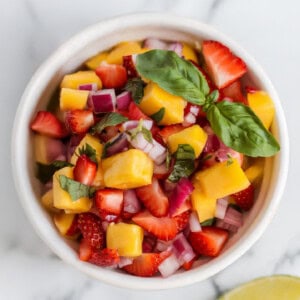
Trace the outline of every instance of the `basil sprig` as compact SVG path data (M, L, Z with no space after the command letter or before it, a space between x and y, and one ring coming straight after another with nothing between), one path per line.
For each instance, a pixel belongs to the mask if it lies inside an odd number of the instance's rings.
M145 84L141 78L137 77L129 79L125 87L125 90L129 91L135 103L138 104L140 103L144 95L144 90Z
M160 109L155 113L150 116L156 123L158 123L163 119L165 112L165 108L163 107Z

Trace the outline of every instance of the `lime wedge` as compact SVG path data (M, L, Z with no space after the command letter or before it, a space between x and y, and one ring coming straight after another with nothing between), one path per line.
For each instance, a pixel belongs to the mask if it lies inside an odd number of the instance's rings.
M240 286L226 293L217 300L300 300L300 278L291 276L283 275L275 275L270 277L265 277L254 280Z

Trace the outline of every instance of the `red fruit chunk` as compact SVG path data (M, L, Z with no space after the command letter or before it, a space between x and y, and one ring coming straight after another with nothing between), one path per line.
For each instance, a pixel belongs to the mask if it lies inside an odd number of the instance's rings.
M30 126L32 130L39 133L50 137L57 138L62 138L67 136L68 132L65 127L63 123L59 121L57 117L51 113L47 111L39 111L36 115Z
M126 69L127 70L127 74L129 78L136 77L138 76L138 74L136 70L134 62L133 57L132 55L126 55L128 56L123 56L123 65Z
M88 261L90 258L92 254L93 249L89 241L83 238L80 243L79 250L79 256L80 260L84 261Z
M96 163L91 160L87 155L83 154L77 159L77 161L73 171L74 175L74 180L78 181L83 184L87 185L91 185L93 182L96 175L97 167Z
M66 235L71 237L79 233L78 222L78 217L76 214L75 216L72 223L70 227L66 233Z
M184 262L182 266L185 270L190 270L192 268L193 264L196 260L196 258L193 259L188 262Z
M176 221L177 228L177 232L179 232L183 230L187 225L189 221L190 211L186 211L182 213L178 215L172 218Z
M244 96L242 92L241 86L241 82L238 80L237 80L221 90L220 93L224 96L222 97L227 97L231 98L234 102L239 102L243 104L247 105L247 100Z
M73 133L77 134L86 133L89 129L90 127L94 125L94 119L93 112L88 110L83 110L77 109L79 110L73 110L66 112L65 119L66 125L70 130Z
M166 216L169 208L169 202L167 197L162 190L158 181L156 178L153 178L152 183L149 185L144 186L136 189L136 193L138 197L145 206L150 212L153 216L158 217Z
M250 210L254 203L254 187L251 183L247 188L241 191L231 195L237 205L241 208L246 211Z
M89 245L90 245L95 249L100 249L104 247L104 232L102 227L101 220L97 216L92 213L80 213L78 217L78 226L83 236L83 237Z
M246 64L238 57L233 54L228 47L216 41L204 41L202 47L202 52L209 72L215 84L219 88L223 88L229 85L236 80L242 76L247 70Z
M121 88L126 84L127 80L127 72L125 68L123 66L114 64L104 64L104 63L97 67L95 71L98 76L101 80L104 88Z
M131 102L129 105L127 117L131 120L149 119L150 119L149 117L142 112L134 102Z
M162 240L166 241L171 240L176 236L177 232L177 224L176 220L173 219L168 217L163 217L159 218L155 217L148 212L149 211L144 211L135 215L132 219L132 221L141 226L142 228L151 233L159 239Z
M112 249L106 248L105 249L94 251L92 252L91 256L88 261L93 264L104 267L107 267L116 265L119 263L120 259L119 255L116 249Z
M158 134L159 134L165 143L167 143L167 140L170 135L177 133L185 129L182 125L177 125L178 124L174 125L166 126L164 128L160 130Z
M202 231L196 232L190 232L188 239L193 249L197 254L202 255L214 257L218 255L222 249L228 238L228 231L214 227L206 226L202 228Z

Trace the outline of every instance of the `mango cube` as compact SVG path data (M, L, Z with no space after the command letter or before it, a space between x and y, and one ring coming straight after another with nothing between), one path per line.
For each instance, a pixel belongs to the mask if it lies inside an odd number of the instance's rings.
M85 212L89 211L92 205L92 202L90 198L84 197L78 199L74 201L71 198L70 194L66 191L61 188L59 181L59 175L63 175L69 178L73 179L73 167L65 167L55 172L53 176L53 204L55 208L67 210L69 214L70 212L77 213Z
M44 194L41 198L41 202L44 207L50 212L56 213L60 211L54 207L53 204L53 190L51 189L44 193Z
M105 186L104 183L104 174L103 169L101 163L98 163L97 171L93 182L92 185L93 186L97 188L103 188Z
M261 179L263 174L264 166L264 159L262 158L257 158L253 164L245 170L245 173L249 181L255 186L257 186Z
M257 91L253 93L248 93L247 96L248 102L250 107L262 122L267 130L268 129L269 129L271 125L274 118L275 113L275 109L273 101L267 93L263 91Z
M151 159L142 151L137 149L130 149L130 150L114 155L108 158L102 160L102 166L104 173L104 182L106 187L121 189L126 189L135 188L146 185L150 184L152 182L153 168L153 163Z
M194 125L190 127L189 127L169 136L167 140L167 144L170 151L172 153L176 152L177 149L179 144L187 144L191 145L195 152L195 156L198 158L205 146L207 139L207 135L205 131L198 125Z
M194 176L194 183L199 186L205 195L210 198L219 199L240 191L248 187L250 183L244 172L236 159L232 159L232 161L226 161L218 163L207 169L197 172Z
M75 214L66 214L63 212L54 215L53 220L54 218L54 223L59 231L62 235L66 235L72 224L75 217Z
M143 230L140 226L133 224L128 224L120 222L116 224L110 223L107 229L106 238L107 248L113 249L117 249L120 256L134 257L138 256L142 254Z
M96 74L94 71L78 71L78 72L71 74L69 74L65 75L61 83L61 88L63 88L78 89L79 85L86 84L96 83L97 84L97 88L100 89L102 88L102 83L100 79Z
M198 58L196 53L194 49L189 45L185 43L183 43L182 56L187 60L191 60L195 62L196 63L198 63Z
M90 69L95 70L102 62L106 60L108 53L106 52L102 52L92 57L85 62L85 65Z
M86 106L89 94L89 91L83 90L78 90L67 88L63 88L61 89L60 98L60 110L63 111L78 109L84 109Z
M144 88L144 96L142 100L138 106L146 115L150 116L158 111L162 108L166 109L164 115L162 119L159 123L161 125L169 125L178 123L182 123L184 119L184 109L186 105L186 101L182 98L178 96L175 96L167 92L161 88L156 84L151 82Z

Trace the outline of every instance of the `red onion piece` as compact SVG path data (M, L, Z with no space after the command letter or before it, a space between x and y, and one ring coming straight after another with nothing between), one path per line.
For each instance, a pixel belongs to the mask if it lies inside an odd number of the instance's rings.
M48 137L46 137L46 158L47 162L51 162L55 160L66 160L66 147L61 140Z
M73 155L76 148L79 144L82 139L83 139L84 135L80 134L81 135L72 135L67 145L67 160L70 161L72 156Z
M217 219L217 220L215 224L216 227L224 229L229 231L235 233L237 232L239 227L229 224L220 219Z
M228 205L228 199L226 198L221 198L217 200L217 203L215 213L215 217L220 219L224 219Z
M193 184L186 178L181 178L179 182L177 183L176 187L173 191L169 198L169 202L170 206L169 207L169 215L173 217L174 212L183 204L192 192L194 188Z
M154 167L153 174L163 176L168 174L169 173L169 169L167 167L165 163L163 164L159 164L161 165L154 164Z
M203 128L205 132L206 132L208 136L206 144L204 148L203 152L208 153L214 152L214 151L218 150L220 146L220 142L218 138L214 133L211 127L209 126L204 126Z
M167 48L167 43L159 39L155 38L148 38L144 40L143 46L144 48L153 49L159 49L166 50Z
M153 140L153 145L152 149L148 152L148 154L157 165L161 164L165 161L167 153L166 150L166 148L164 147L154 139Z
M78 89L81 90L96 91L97 91L98 88L97 83L91 83L89 84L82 84L78 86Z
M176 187L177 185L178 184L173 182L166 180L164 182L164 189L165 193L169 194L170 192L171 194Z
M140 211L141 209L141 205L138 199L134 190L132 189L128 190L125 190L124 193L124 201L123 206L124 204L123 210L128 213L134 214Z
M116 101L115 89L106 89L95 92L91 92L90 95L92 107L94 112L97 113L104 113L111 112L115 111Z
M189 227L191 232L198 232L202 230L199 220L197 213L194 211L190 214L189 221Z
M235 209L229 206L226 212L225 216L223 220L224 222L234 226L238 227L242 226L243 222L243 214Z
M187 127L191 125L191 124L195 124L196 122L196 116L190 112L188 114L184 116L184 120L182 125L185 127Z
M120 257L120 260L118 264L118 267L121 268L125 266L130 265L133 263L133 258L125 257Z
M121 125L121 126L124 131L129 130L136 128L139 124L140 121L136 120L130 120L125 122ZM142 124L142 126L149 130L151 130L151 129L153 125L153 121L151 120L141 120Z
M105 151L106 157L107 157L111 156L115 154L123 151L126 149L128 149L128 144L127 137L125 133L120 133L107 142L108 144L108 146L106 148L106 153Z
M158 268L159 271L163 277L167 277L171 275L177 271L180 267L181 265L175 254L172 253L171 255L162 261Z
M131 93L127 91L124 91L116 97L116 101L117 107L119 110L127 110L129 105L132 100L131 97Z
M198 116L200 110L199 106L193 105L190 106L190 111L194 116Z
M178 42L173 42L175 43L171 43L167 48L167 49L176 52L174 53L178 53L176 54L181 57L182 55L183 48L183 44Z
M188 262L192 260L196 255L193 250L191 246L183 234L184 233L181 233L177 235L177 236L174 240L172 245L173 253L175 253L176 256L181 265L186 262Z
M172 241L167 241L157 240L156 244L155 249L156 250L160 252L162 252L168 249L172 243Z

